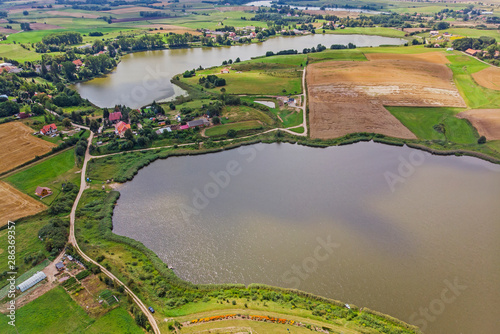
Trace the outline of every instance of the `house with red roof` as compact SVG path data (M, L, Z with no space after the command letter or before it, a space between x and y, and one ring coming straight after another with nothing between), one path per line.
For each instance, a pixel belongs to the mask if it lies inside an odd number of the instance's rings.
M111 113L109 115L109 121L113 123L115 122L119 122L122 116L121 112L119 111Z
M38 186L36 189L35 194L41 198L41 199L48 196L52 194L52 192L50 188L46 187L42 187Z
M472 56L476 56L477 54L482 52L482 50L475 50L470 48L466 50L465 53L470 55Z
M71 62L74 64L75 64L77 69L79 69L83 64L81 60L79 59L77 59Z
M131 125L126 123L122 121L121 121L116 124L115 125L115 133L121 137L123 137L126 130L131 128Z
M48 125L43 126L43 127L40 131L41 134L44 135L49 135L55 133L57 130L57 126L53 123Z

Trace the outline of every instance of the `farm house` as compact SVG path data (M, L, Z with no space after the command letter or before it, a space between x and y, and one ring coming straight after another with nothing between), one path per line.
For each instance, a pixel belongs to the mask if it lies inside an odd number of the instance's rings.
M17 288L18 289L22 292L26 291L27 290L41 281L46 278L46 277L45 273L41 272L38 272L32 276L25 281L18 285Z

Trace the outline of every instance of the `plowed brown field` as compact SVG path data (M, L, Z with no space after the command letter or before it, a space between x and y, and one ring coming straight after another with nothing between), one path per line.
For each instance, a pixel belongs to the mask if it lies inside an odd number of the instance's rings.
M35 131L21 122L11 122L0 125L0 173L4 172L32 159L38 155L42 155L50 151L56 145L38 138L32 135Z
M464 118L470 121L472 124L478 131L481 136L485 136L489 140L500 140L500 109L478 109L474 110L469 110L462 112L457 115L458 118Z
M451 70L443 64L447 60L439 52L421 55L367 54L370 61L364 62L342 62L336 61L316 63L308 66L307 79L309 99L311 138L333 138L356 132L372 132L400 138L417 138L410 131L385 109L383 105L394 106L433 106L466 107L465 103L453 83Z
M22 217L32 215L44 210L47 207L42 203L31 197L21 192L3 181L0 181L0 226L7 224L8 220L13 221Z
M500 69L496 67L490 67L477 72L472 74L472 76L477 83L482 86L491 89L496 90L500 90Z

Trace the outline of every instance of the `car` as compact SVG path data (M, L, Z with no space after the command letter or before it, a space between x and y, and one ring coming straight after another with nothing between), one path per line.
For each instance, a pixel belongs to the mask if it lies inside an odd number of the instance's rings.
M151 306L149 307L148 308L151 313L155 313L155 311Z

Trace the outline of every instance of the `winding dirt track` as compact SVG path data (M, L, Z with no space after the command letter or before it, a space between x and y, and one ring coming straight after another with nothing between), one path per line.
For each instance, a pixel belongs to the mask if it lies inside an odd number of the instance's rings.
M109 271L84 253L80 248L75 237L74 231L75 221L75 213L80 199L84 191L87 187L86 180L86 171L88 162L91 158L89 150L93 137L93 132L91 132L88 141L88 143L84 161L81 173L81 183L79 191L72 208L70 215L70 233L68 242L74 245L75 248L82 257L87 261L91 262L99 267L104 274L122 286L128 294L147 317L153 329L155 334L160 334L160 331L155 319L141 300L135 294L132 290ZM61 253L58 258L62 257Z

